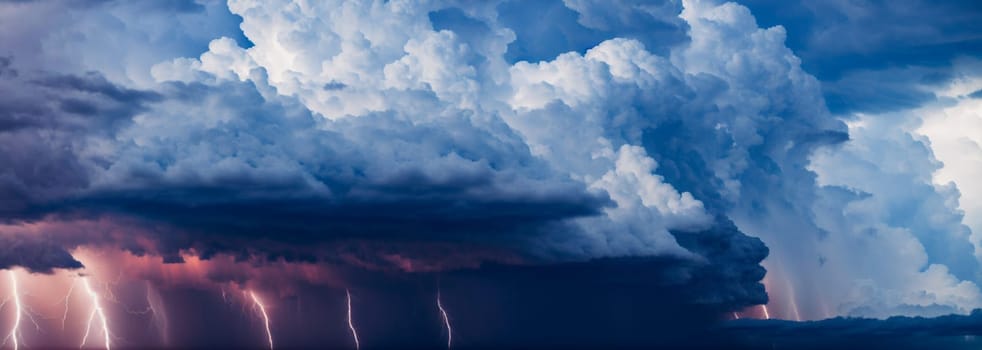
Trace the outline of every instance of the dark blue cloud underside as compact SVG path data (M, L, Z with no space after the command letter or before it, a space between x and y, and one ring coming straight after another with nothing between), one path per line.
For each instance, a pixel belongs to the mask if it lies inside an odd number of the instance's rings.
M548 0L535 3L534 9L528 9L523 1L508 1L499 5L499 12L503 15L500 20L514 30L518 39L510 44L505 57L510 62L524 61L535 62L552 59L563 52L577 52L582 53L609 37L603 34L585 27L577 22L577 13L566 7L560 0Z
M803 68L824 82L837 82L823 86L824 93L832 112L839 114L854 112L881 113L913 108L935 100L934 95L920 89L917 85L943 83L951 76L952 60L962 57L982 57L982 20L982 4L976 1L954 1L934 2L918 0L892 1L867 1L856 7L840 6L838 2L815 3L763 0L740 1L751 9L762 26L781 25L787 29L788 37L787 44L802 60ZM902 69L913 66L930 67L932 72L921 77L899 78L887 71L882 76L880 81L841 80L856 72Z
M640 6L640 3L630 2L604 5L592 4L590 8L583 10L590 16L595 16L598 23L584 23L584 14L568 7L560 0L550 0L530 2L509 0L498 5L499 21L514 31L517 37L508 47L505 58L509 63L521 61L535 62L554 59L557 55L567 52L583 53L605 40L616 38L628 38L638 40L645 44L646 49L657 54L666 54L669 47L688 40L684 23L673 17L659 18L640 10L630 11L632 6ZM681 12L681 3L668 0L649 1L643 5L663 7L673 6ZM436 23L446 23L447 18L436 17Z

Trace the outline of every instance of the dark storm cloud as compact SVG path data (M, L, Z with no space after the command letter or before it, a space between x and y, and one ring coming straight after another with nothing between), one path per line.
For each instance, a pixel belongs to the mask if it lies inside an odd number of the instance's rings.
M194 0L176 0L162 1L157 0L153 1L139 1L135 3L137 7L144 10L181 13L182 12L201 12L205 10L205 6L201 2ZM128 1L118 1L121 2L130 2Z
M762 285L746 291L750 294L722 301L714 298L733 293L715 288L734 280L721 279L718 269L727 267L671 257L626 257L601 259L578 262L525 265L487 264L479 268L414 274L382 274L358 271L348 281L354 302L353 308L364 346L393 347L437 347L446 336L441 330L442 321L435 304L437 292L453 324L455 348L516 348L582 348L687 347L698 348L718 345L716 335L710 332L721 314L767 301ZM306 313L306 320L324 318L323 324L336 324L329 305L334 305L341 310L345 307L343 290L318 292L329 297L318 300L327 311ZM344 342L347 335L328 325L326 333L298 335L302 337L338 337L332 343ZM763 258L762 243L755 241L745 247L754 252L745 256L752 260ZM306 294L314 291L303 291L293 298L307 300ZM713 240L721 235L705 232L712 237L704 240ZM722 251L730 248L716 245ZM342 331L345 324L337 323Z
M947 77L951 77L942 69L934 68L932 69L918 69L875 71L863 71L848 73L841 79L824 84L824 92L829 108L832 112L846 114L852 112L879 113L886 113L916 108L924 104L937 100L934 93L923 88L941 82L931 78L941 74Z
M325 122L296 105L264 102L249 84L196 89L206 95L204 102L219 101L233 117L199 134L173 135L157 146L186 145L193 149L226 149L217 154L217 160L280 161L289 168L274 172L257 167L235 168L227 172L222 167L189 169L178 178L167 178L167 167L183 165L182 161L161 153L162 169L133 168L121 175L138 180L139 186L130 190L125 183L90 194L91 204L116 202L119 208L136 207L132 212L157 213L185 223L200 220L203 225L230 225L238 229L322 231L352 234L357 230L374 231L373 227L409 232L448 225L496 226L500 224L547 221L596 213L607 200L587 193L572 182L543 183L550 175L535 168L537 163L516 139L499 139L469 118L448 115L439 120L412 123L395 113L367 115L351 121ZM514 178L514 171L528 171L529 178ZM431 155L441 159L427 164L420 161ZM372 141L386 139L385 144Z
M488 266L479 270L458 272L441 275L439 282L444 305L452 314L459 346L473 347L611 348L704 346L707 327L715 322L721 313L754 303L766 302L762 287L756 289L753 296L733 303L707 302L701 298L716 292L706 284L715 274L711 270L688 261L652 257L607 259L577 263L536 266Z
M471 241L475 235L510 237L544 231L550 223L574 217L597 215L601 207L610 205L606 196L588 193L581 185L549 175L517 140L499 139L466 117L449 116L429 122L412 124L395 113L379 114L324 126L322 120L292 103L266 102L251 84L229 84L217 87L175 84L158 93L122 88L97 75L83 76L46 76L17 86L37 93L2 103L8 124L20 128L0 135L8 151L0 159L7 166L5 212L6 220L51 215L67 218L113 216L138 217L174 228L158 236L163 254L174 257L179 250L194 247L205 253L255 253L301 260L310 255L302 246L348 238ZM144 128L133 124L132 116L146 110L150 103L190 105L208 105L215 108L198 112L231 115L223 123L202 129L197 125L175 126L171 129ZM94 135L115 135L124 124L132 132L155 134L148 145L121 144L117 157L88 159L73 151L74 144ZM58 138L25 142L26 135L56 131ZM276 242L266 253L252 248L254 238ZM157 121L185 118L157 110ZM213 157L201 164L194 154ZM372 142L383 137L390 146ZM420 157L443 159L425 163ZM286 243L300 246L291 250Z
M23 235L5 235L0 235L0 269L7 269L15 267L22 267L32 272L51 273L55 269L75 269L84 267L81 263L75 259L58 243Z
M227 83L220 86L175 83L156 93L120 88L98 77L56 76L32 81L36 88L122 103L127 100L132 108L164 121L182 117L153 107L176 103L166 109L204 116L215 114L231 117L200 131L198 125L146 129L127 120L127 135L146 131L155 137L139 146L127 143L113 161L96 167L98 176L115 180L92 187L88 178L46 202L25 202L18 214L37 213L56 218L117 216L141 218L135 225L170 228L155 230L132 229L131 236L147 235L158 243L157 252L170 262L181 262L179 251L192 247L204 257L220 254L297 261L330 261L333 253L349 254L354 251L331 243L354 238L387 241L392 249L359 250L361 264L373 264L387 271L401 267L383 259L386 254L399 254L440 269L458 266L457 258L414 243L437 242L473 243L524 254L539 248L526 242L530 237L568 234L583 229L558 223L564 219L596 215L610 200L551 174L521 144L497 137L469 118L449 115L431 121L410 123L395 113L382 113L336 122L325 122L286 99L263 99L252 84ZM699 319L721 312L767 301L760 280L765 272L758 264L768 253L760 241L742 234L723 217L711 230L673 233L682 246L706 259L699 263L681 259L596 262L585 265L599 278L622 278L596 287L596 291L623 283L652 284L641 289L670 286L673 300L684 300L684 305L702 310ZM431 169L412 160L429 154L410 153L410 162L395 161L392 153L409 149L443 154L450 163ZM248 164L284 164L279 172L260 167L226 167L222 162L241 159ZM66 111L64 98L52 112L55 122L77 113ZM182 164L205 150L218 150L217 158ZM580 265L571 265L556 276L572 281ZM142 248L120 240L121 247L143 254ZM400 146L394 149L372 141L381 139ZM646 276L642 281L629 281L641 272Z
M982 13L982 5L975 1L961 0L936 2L921 0L887 1L878 0L809 2L795 1L747 0L741 1L753 11L762 26L782 25L788 29L788 46L801 56L803 67L823 80L836 79L846 72L859 69L881 69L908 65L947 66L952 58L963 55L982 56L982 39L979 35L982 25L977 19Z
M982 24L978 19L982 14L982 8L977 1L947 1L937 2L918 0L890 1L829 1L821 2L754 0L743 1L755 14L763 26L783 25L788 30L788 45L801 57L804 68L826 83L823 88L831 110L837 113L862 112L880 113L912 108L934 100L934 94L923 90L923 86L946 81L945 76L951 76L953 60L960 57L982 57ZM902 71L908 67L922 67L911 71Z
M416 273L394 275L385 271L367 274L362 271L353 273L348 281L354 285L382 288L386 283L403 278L434 277L452 285L455 279L479 279L483 282L512 288L555 289L557 294L572 293L573 289L612 290L627 287L640 291L651 290L645 298L657 299L653 303L682 303L707 313L698 317L714 317L722 313L740 310L750 306L767 303L767 295L760 281L766 272L759 264L768 255L768 249L760 239L746 236L725 218L718 218L712 228L697 232L672 232L682 246L699 255L702 259L655 256L601 258L578 262L523 261L512 264L491 261L477 267L457 268L435 272L422 270Z
M767 272L759 264L768 254L768 249L761 240L755 237L750 237L743 233L727 218L719 217L713 228L700 232L673 232L680 245L706 258L705 264L696 266L687 287L690 291L686 293L692 302L710 306L720 307L724 312L752 305L767 303L767 296L763 285L759 282Z
M517 39L509 44L505 57L510 62L525 61L534 62L552 59L564 52L584 52L605 40L617 37L640 40L652 52L664 54L670 47L686 41L687 25L676 16L681 10L681 2L668 0L642 2L622 1L601 2L589 0L577 1L546 0L531 3L522 1L502 1L497 8L500 22L515 31ZM452 29L469 26L466 18L451 10L431 14L435 27Z
M180 262L180 251L189 248L206 257L222 254L311 261L324 260L347 240L385 241L392 249L359 249L358 263L383 266L392 255L436 267L429 270L456 268L459 257L421 244L450 243L472 252L487 249L490 262L518 256L522 262L540 264L619 256L641 257L638 263L613 260L559 269L564 288L572 288L576 269L590 270L582 279L603 281L606 274L619 280L590 287L591 294L618 284L637 284L636 296L668 287L671 295L652 301L649 311L682 299L672 310L690 306L700 323L716 313L767 301L760 262L769 253L760 240L748 237L726 218L719 181L696 182L717 178L706 166L735 144L733 136L719 127L736 113L747 119L732 124L750 130L757 121L757 112L726 101L744 90L743 83L769 78L770 70L732 77L684 73L686 68L649 52L664 53L688 40L679 2L666 1L640 5L623 1L608 9L600 2L538 3L555 8L555 19L574 32L564 34L545 27L526 31L527 19L509 17L535 12L509 8L527 3L497 5L505 24L516 28L518 39L504 52L498 52L502 24L463 10L440 10L420 19L444 31L419 45L426 49L404 60L371 62L365 76L384 74L385 90L344 75L314 84L319 94L352 94L331 103L357 104L357 97L378 95L386 104L342 119L317 110L307 94L281 94L279 67L254 66L232 40L215 40L200 60L185 59L158 66L156 77L179 80L158 84L153 92L124 87L99 75L49 75L22 80L27 87L48 94L42 110L18 113L50 117L25 119L46 121L24 130L66 130L60 140L71 147L57 163L73 165L70 186L47 186L48 195L17 198L10 216L56 220L126 218L131 236L150 238L168 262ZM590 55L562 56L585 69L597 69L596 81L585 82L595 93L579 104L561 96L530 98L533 108L508 106L507 90L490 82L509 71L494 71L503 59L553 60L556 54L571 50L580 52L612 37L637 38L609 40ZM813 116L784 104L764 107L787 116L788 135L774 128L775 144L804 140L815 131L838 127L810 120ZM671 121L686 124L688 133L661 132L658 142L678 147L629 147L649 128ZM437 68L451 67L458 60L467 66L449 74L430 74L428 62L442 62ZM178 67L199 62L196 83L182 80ZM396 63L404 64L408 78L437 80L401 83L402 74L391 74ZM516 115L535 124L523 131L502 115ZM142 254L144 247L113 236L115 244ZM663 163L670 182L664 184L648 154ZM472 87L488 85L475 103L465 103ZM771 83L791 95L796 87L781 77ZM589 39L542 47L560 36ZM444 52L442 46L457 47L456 39L475 49ZM550 157L534 155L531 144L553 150ZM615 206L608 192L620 190L627 199ZM671 183L682 184L698 198L676 192ZM84 246L86 232L64 240ZM774 64L776 77L788 76L785 64ZM557 82L555 91L577 90L576 80L566 87ZM406 43L384 43L407 55ZM541 132L544 139L530 140L525 132ZM318 40L318 35L297 35L294 40ZM111 241L92 232L91 242ZM205 72L203 68L235 69L229 72ZM708 214L697 199L709 202ZM548 102L548 108L533 107L540 101ZM482 70L471 78L467 69ZM28 175L13 174L21 182ZM640 197L638 186L649 192Z
M457 268L458 257L424 245L435 242L471 252L487 249L489 259L549 265L534 273L516 272L521 281L540 273L556 276L563 288L574 288L579 278L598 283L576 297L587 297L615 285L632 284L632 299L668 287L670 295L652 299L638 321L676 300L672 313L651 316L664 323L686 307L700 323L717 313L767 301L760 262L769 253L760 240L748 237L726 218L722 178L706 164L739 163L745 145L751 145L752 166L765 168L765 179L776 182L783 151L791 152L791 171L799 170L802 156L841 128L813 103L812 79L799 73L776 36L766 33L763 42L735 40L762 35L743 12L735 12L736 23L724 23L698 7L689 12L704 27L719 28L732 38L703 37L721 45L715 51L757 55L740 61L768 63L732 72L702 71L705 54L689 50L679 2L668 1L645 4L574 1L537 4L553 8L563 30L524 27L533 20L511 17L534 12L518 1L490 8L502 12L502 23L471 7L418 14L367 11L349 16L398 16L398 22L364 17L364 23L384 23L385 40L369 43L371 27L349 37L318 19L271 40L289 40L289 50L301 50L303 58L275 64L258 60L271 45L261 34L275 26L294 26L295 22L279 23L275 6L246 13L249 3L234 3L234 10L249 17L241 26L257 43L249 52L228 38L213 40L201 58L157 59L152 69L153 92L122 85L131 67L104 67L115 74L47 74L11 80L10 86L21 94L1 97L14 131L31 134L55 133L35 146L49 152L26 149L19 139L3 144L21 158L8 160L13 195L4 213L8 220L44 219L70 229L74 220L117 221L126 235L102 235L97 228L64 235L65 245L110 244L138 253L160 254L169 262L180 262L180 252L190 247L205 258L221 254L272 259L323 261L352 239L362 244L357 259L334 258L352 265L382 265L386 260L417 259L437 270ZM641 135L672 120L686 125L686 132L662 131L651 145L640 142ZM326 18L335 8L304 7L293 15ZM766 192L770 182L749 180L758 173L748 169L747 190ZM666 58L671 47L692 58L692 67ZM574 80L520 81L521 69L530 77L570 77ZM544 63L509 66L504 63L521 57ZM341 69L329 77L306 70L320 65L322 70ZM68 171L38 171L41 164L58 164ZM148 75L144 58L138 56L137 75ZM511 42L503 24L516 28L517 41ZM586 260L590 263L554 268L555 263ZM584 38L543 48L561 37ZM665 164L668 182L662 181L656 160ZM637 262L595 258L638 257ZM528 282L542 290L561 291L551 286ZM749 106L743 100L749 95L762 104ZM370 248L381 240L390 250ZM673 182L695 194L677 192ZM134 244L144 238L156 246Z
M157 94L124 88L114 85L95 73L83 76L57 75L41 73L34 75L20 74L7 79L0 79L0 142L0 181L0 220L14 220L42 214L33 206L61 198L87 186L89 173L84 164L87 160L76 152L89 135L110 134L123 125L136 113L145 109L147 104L161 99Z
M11 79L12 78L16 78L19 72L11 67L12 61L12 57L6 57L0 56L0 79L5 78Z
M39 79L34 82L41 86L62 91L73 91L104 96L117 102L126 103L138 103L150 101L159 101L162 97L157 93L124 88L109 82L103 77L96 73L85 76L78 76L68 75L50 76Z

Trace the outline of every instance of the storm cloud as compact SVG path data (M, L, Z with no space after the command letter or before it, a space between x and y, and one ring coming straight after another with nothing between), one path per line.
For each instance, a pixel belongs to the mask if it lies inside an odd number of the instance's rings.
M0 238L0 268L7 269L15 267L23 267L33 272L50 273L55 269L77 269L84 266L59 244L55 242L41 240L28 236L21 236L5 235Z
M844 110L887 113L933 99L935 94L905 89L877 92L908 103L862 105L834 97L867 90L877 80L861 73L843 73L838 84L823 84L787 43L788 30L780 26L762 27L748 8L735 3L705 0L634 2L569 1L503 2L412 1L316 2L230 0L222 2L111 2L66 7L79 25L62 21L44 29L25 22L11 28L14 52L0 58L0 237L29 234L48 243L0 259L35 271L81 267L64 252L88 246L111 247L180 264L188 254L208 259L224 255L260 264L279 261L332 264L372 271L431 274L531 276L543 270L573 282L564 269L596 271L579 277L591 283L617 277L639 284L638 294L664 290L660 306L675 300L698 309L698 322L707 323L720 313L766 303L786 318L812 319L842 315L967 313L982 302L977 284L979 240L960 212L958 188L935 185L931 176L941 168L927 143L907 133L916 120L894 127L888 119L842 117ZM0 3L0 17L54 15L52 2ZM946 72L911 68L896 79L935 84ZM539 22L523 17L540 11L549 19Z

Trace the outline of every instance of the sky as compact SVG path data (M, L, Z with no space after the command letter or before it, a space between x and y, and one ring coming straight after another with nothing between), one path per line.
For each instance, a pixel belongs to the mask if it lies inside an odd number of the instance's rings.
M477 348L626 347L749 348L978 348L982 337L982 139L982 4L976 1L576 0L349 0L0 0L0 308L0 337L4 348Z

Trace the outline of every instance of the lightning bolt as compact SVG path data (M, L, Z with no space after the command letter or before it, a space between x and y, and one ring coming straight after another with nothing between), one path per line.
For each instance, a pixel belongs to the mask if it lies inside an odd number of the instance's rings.
M768 311L767 306L762 304L761 307L763 311L765 318L769 320L771 318Z
M732 313L732 314L735 320L739 320L740 318L740 316L735 312Z
M797 321L802 321L802 318L799 312L799 310L795 300L793 298L791 301L792 310L794 314L796 322Z
M790 305L796 321L800 321L802 320L796 300L796 296L793 285L789 279L785 279L785 284L788 292Z
M10 333L4 340L0 346L3 346L10 342L15 350L20 347L23 336L21 332L21 325L24 318L33 323L39 333L42 329L34 316L36 313L27 305L22 302L21 293L15 271L13 270L8 270L12 293L11 297L15 307L15 319ZM9 299L0 304L1 309L9 300Z
M264 305L254 292L248 291L251 298L263 317L265 329L270 349L273 349L273 340L272 336L269 322L269 318Z
M93 308L88 321L85 334L83 337L80 347L84 347L87 342L88 338L93 322L95 321L98 316L104 338L105 349L110 350L111 348L110 333L106 316L104 311L100 303L100 297L92 288L87 277L82 277L82 282L84 287L92 302Z
M452 328L449 319L448 315L442 304L440 292L438 288L437 295L437 305L440 312L442 316L443 321L447 331L447 348L450 349L452 342Z
M63 332L65 329L65 325L68 317L69 309L69 300L74 290L75 286L77 282L77 279L73 278L72 283L70 287L68 292L63 300L64 306L65 306L62 319L61 320L61 328Z
M161 339L165 344L169 344L169 326L166 311L163 307L161 297L154 287L151 285L150 281L146 281L146 296L148 308L152 314L152 322L157 326Z
M349 328L352 334L353 339L355 343L356 349L360 349L360 343L358 335L353 323L352 316L352 308L351 295L350 290L346 288L347 312L347 319Z
M19 350L19 345L20 327L23 311L20 298L16 276L13 270L8 270L10 279L15 309L15 317L13 326L11 331L5 339L3 343L6 344L8 340L11 341L14 350Z

